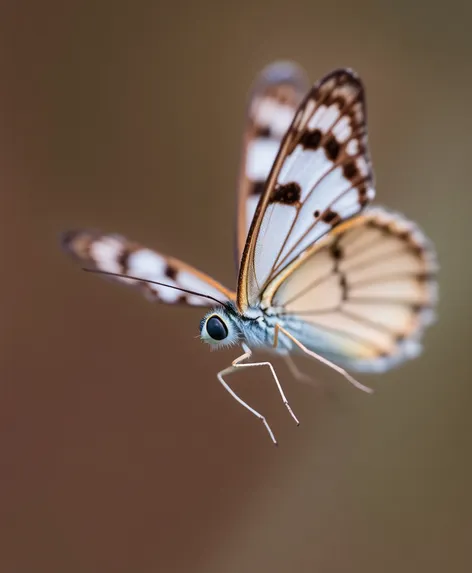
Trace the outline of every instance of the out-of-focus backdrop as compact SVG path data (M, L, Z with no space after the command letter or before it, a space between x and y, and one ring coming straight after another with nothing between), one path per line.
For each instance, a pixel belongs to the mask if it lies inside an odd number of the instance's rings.
M471 311L471 232L472 74L470 70L472 4L464 2L279 1L124 2L43 0L2 3L0 14L0 309L0 570L5 573L230 572L410 573L470 570L472 448ZM427 334L424 356L389 374L360 378L378 390L370 397L357 391L319 364L301 363L330 394L296 383L281 362L276 365L301 426L294 427L267 372L242 373L231 380L243 397L267 416L281 444L274 449L261 425L222 390L214 375L236 356L236 349L211 354L197 339L200 310L154 306L134 292L81 272L59 250L58 233L71 227L91 227L121 233L197 265L231 287L236 283L232 248L236 179L247 92L256 74L267 63L283 57L302 63L313 82L334 67L351 66L361 74L367 90L371 147L377 179L378 200L418 221L436 243L442 268L440 320Z

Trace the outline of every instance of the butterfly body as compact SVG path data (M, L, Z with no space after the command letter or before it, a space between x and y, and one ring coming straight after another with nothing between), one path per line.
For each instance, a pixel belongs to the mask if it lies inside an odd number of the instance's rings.
M217 348L226 347L244 342L251 348L262 348L282 354L293 349L293 343L284 336L279 337L276 347L274 343L276 326L290 327L295 321L281 319L269 312L265 312L259 308L248 308L243 315L238 311L235 302L227 301L224 305L214 308L207 313L200 323L200 335L203 341L208 343ZM219 318L226 328L227 333L224 338L216 339L210 336L206 324L213 317Z
M290 355L298 352L328 365L356 386L366 391L345 369L367 372L383 372L420 354L423 331L434 321L437 264L434 247L416 225L399 214L370 205L375 195L374 179L368 147L364 88L357 74L346 68L333 71L308 89L303 72L294 64L279 62L262 71L250 96L239 181L236 248L239 271L236 291L228 289L207 275L178 260L116 235L87 231L70 231L63 236L63 244L68 252L89 268L143 291L148 298L162 302L210 308L200 323L200 338L215 348L238 344L245 352L216 376L233 397L262 421L274 442L275 438L264 417L248 405L228 386L225 377L241 368L265 366L271 371L284 404L296 422L271 362L248 362L254 349L269 350L285 357L293 373L299 377Z

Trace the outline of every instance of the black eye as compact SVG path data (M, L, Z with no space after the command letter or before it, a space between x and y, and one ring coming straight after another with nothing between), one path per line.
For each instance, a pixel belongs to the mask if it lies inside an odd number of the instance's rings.
M217 316L213 316L207 320L206 327L207 331L210 337L215 340L221 340L225 339L228 335L228 330L224 322Z

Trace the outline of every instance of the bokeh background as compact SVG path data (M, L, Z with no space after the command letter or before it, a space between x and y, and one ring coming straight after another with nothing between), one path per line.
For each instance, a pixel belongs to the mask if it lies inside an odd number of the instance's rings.
M0 9L0 251L3 271L0 289L0 568L3 573L281 572L366 573L470 572L472 417L471 351L470 178L472 144L471 3L349 0L126 2L42 0L2 2ZM232 247L236 180L246 97L253 78L264 65L280 57L296 60L314 81L336 66L352 66L363 76L367 90L371 147L377 179L378 200L418 221L437 245L442 268L440 320L427 334L424 356L389 374L360 378L378 390L369 398L320 365L304 361L299 365L318 380L325 393L293 381L283 362L276 364L287 394L302 423L295 428L266 372L245 372L231 380L243 397L266 415L280 441L274 449L262 427L221 388L214 375L236 356L235 350L211 354L197 339L200 310L151 305L134 292L81 272L59 251L58 236L63 229L86 226L121 233L197 265L231 287L235 284Z

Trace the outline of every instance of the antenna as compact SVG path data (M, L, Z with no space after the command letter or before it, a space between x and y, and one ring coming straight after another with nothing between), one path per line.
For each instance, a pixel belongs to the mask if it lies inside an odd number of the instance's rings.
M187 293L193 295L199 296L213 301L225 307L225 303L218 299L212 296L205 294L180 287L148 279L107 271L96 269L82 268L83 271L91 273L99 274L121 278L129 279L150 284L154 284Z

